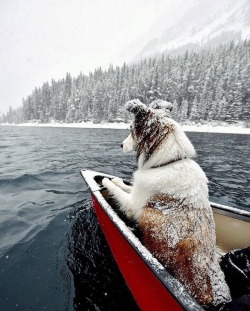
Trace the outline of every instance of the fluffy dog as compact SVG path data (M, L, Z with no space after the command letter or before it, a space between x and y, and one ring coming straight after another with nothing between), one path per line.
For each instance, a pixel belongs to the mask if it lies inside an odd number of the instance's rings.
M122 143L124 153L135 151L138 159L138 169L134 174L132 187L125 185L121 179L104 179L103 184L114 197L119 204L122 211L138 222L143 234L143 243L153 254L178 280L184 284L190 294L202 305L212 304L216 305L230 300L230 293L219 265L216 253L216 245L215 226L212 212L208 198L207 178L198 164L191 159L195 154L194 147L178 124L170 116L171 104L167 102L155 102L149 107L137 100L132 100L126 104L126 109L135 115L131 128L131 133Z

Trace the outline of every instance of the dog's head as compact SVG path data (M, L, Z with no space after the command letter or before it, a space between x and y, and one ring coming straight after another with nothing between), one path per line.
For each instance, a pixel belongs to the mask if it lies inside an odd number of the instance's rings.
M165 153L168 153L168 158L174 157L170 161L174 160L178 158L183 158L193 156L195 153L194 148L182 130L181 134L180 129L177 123L171 118L170 113L172 109L172 104L168 102L159 100L152 102L150 106L148 107L137 99L128 102L126 105L126 109L130 112L134 114L134 120L131 126L131 133L123 142L122 146L125 153L135 151L138 159L142 156L142 162L144 164L155 155L158 151L162 149L163 145L166 145L165 142L169 141L168 148L165 146ZM175 137L178 132L179 137ZM186 146L180 146L186 143ZM166 161L166 155L164 157Z

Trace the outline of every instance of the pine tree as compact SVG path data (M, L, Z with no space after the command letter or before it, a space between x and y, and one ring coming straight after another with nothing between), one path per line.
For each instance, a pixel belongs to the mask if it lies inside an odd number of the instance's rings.
M223 100L220 100L218 104L217 115L215 116L215 120L219 120L222 121L226 120L226 113L228 105L227 101L224 95L222 99Z
M180 115L179 120L181 123L185 123L187 121L188 117L188 102L187 100L183 100L180 108Z
M102 101L104 94L103 86L102 86L101 82L97 82L93 92L93 122L96 123L100 123L102 120L103 112L104 114L103 107L103 103Z
M73 123L75 120L75 115L76 111L75 106L73 103L72 98L70 97L67 102L67 111L66 115L65 120L67 123Z
M230 122L249 119L250 75L250 40L236 44L227 44L215 50L203 50L199 52L188 52L183 55L173 56L167 55L146 59L139 62L114 68L111 64L105 72L99 67L94 72L87 75L81 74L73 79L68 72L65 78L57 81L53 80L49 83L44 83L41 88L37 87L23 101L21 109L13 109L2 117L6 122L23 119L27 121L36 119L45 122L56 120L60 122L70 122L86 120L92 120L98 122L117 120L127 120L127 115L124 109L124 103L128 100L135 98L141 99L145 104L149 104L152 100L161 98L174 103L173 115L176 120L181 119L184 123L188 118L193 121L204 120L223 120Z
M179 108L176 98L173 102L173 108L171 112L171 114L172 118L178 122L180 118Z
M198 101L196 96L193 101L192 106L190 113L190 119L191 121L195 121L199 119L198 110Z

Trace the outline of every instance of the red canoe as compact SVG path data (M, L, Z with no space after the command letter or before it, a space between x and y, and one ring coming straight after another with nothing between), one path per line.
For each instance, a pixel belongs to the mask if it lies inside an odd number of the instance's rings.
M183 285L174 278L141 243L139 239L135 235L130 227L126 225L110 203L108 191L101 186L101 181L103 177L114 178L112 176L97 172L88 170L82 170L81 174L87 185L91 193L92 199L97 216L110 248L115 259L122 274L138 305L141 310L155 311L200 310L204 310L187 292ZM211 203L214 213L216 225L217 244L226 252L234 249L246 247L250 245L250 212L222 205Z

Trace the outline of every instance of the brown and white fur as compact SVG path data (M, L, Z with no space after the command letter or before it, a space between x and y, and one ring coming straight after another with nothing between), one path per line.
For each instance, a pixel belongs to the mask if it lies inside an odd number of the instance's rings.
M219 265L216 250L215 226L212 212L208 198L207 178L198 164L191 159L196 154L193 146L177 122L171 119L168 105L155 105L148 107L138 100L133 100L126 104L126 109L135 115L130 134L123 142L123 149L125 153L135 151L138 159L138 169L134 174L132 187L125 185L121 179L104 179L103 184L120 204L120 208L130 217L137 221L143 233L143 243L166 268L181 282L185 285L189 293L202 305L212 304L216 305L230 300L230 293Z

